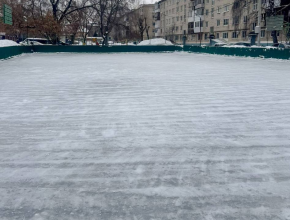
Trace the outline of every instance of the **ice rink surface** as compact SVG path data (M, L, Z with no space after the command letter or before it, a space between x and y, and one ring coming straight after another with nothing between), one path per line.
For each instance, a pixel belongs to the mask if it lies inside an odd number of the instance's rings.
M0 219L33 219L43 219L160 220L174 219L179 220L290 220L290 61L282 61L182 53L136 54L30 54L0 62Z

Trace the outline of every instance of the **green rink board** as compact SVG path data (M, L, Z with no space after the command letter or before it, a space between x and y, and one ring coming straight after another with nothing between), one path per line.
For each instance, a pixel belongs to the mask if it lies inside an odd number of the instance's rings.
M170 52L181 51L197 53L202 53L224 55L232 56L255 57L265 58L284 59L290 60L290 49L276 49L254 48L237 48L215 47L186 46L182 47L178 46L113 46L109 47L87 46L63 46L41 45L35 46L22 46L4 47L0 48L0 59L5 59L25 53L37 52L40 53L127 53L132 52L139 53Z
M246 48L248 47L243 48L223 47L210 47L190 46L185 46L182 50L187 52L202 53L214 54L223 55L235 56L254 57L267 58L282 59L290 59L290 49L275 49L267 48Z
M23 53L31 53L32 48L31 47L17 46L12 46L10 47L0 47L0 60L3 59L7 59L12 57L15 56L21 55Z
M34 52L49 53L61 52L76 53L109 53L130 52L147 52L145 53L152 52L167 52L182 51L182 47L178 46L111 46L107 47L91 46L59 46L43 45L39 45L37 46L33 46L33 48Z

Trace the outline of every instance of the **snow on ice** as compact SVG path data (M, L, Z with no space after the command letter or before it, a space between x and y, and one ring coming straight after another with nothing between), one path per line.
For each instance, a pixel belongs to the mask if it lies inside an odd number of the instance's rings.
M136 54L31 54L0 62L0 207L1 219L134 219L145 220L152 219L213 220L236 219L259 219L263 220L290 219L290 92L289 61L269 60L183 53Z

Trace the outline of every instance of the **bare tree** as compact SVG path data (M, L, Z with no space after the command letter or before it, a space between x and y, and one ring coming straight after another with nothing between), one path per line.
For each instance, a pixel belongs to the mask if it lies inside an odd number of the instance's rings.
M92 0L93 2L93 7L96 11L99 20L100 32L103 38L103 45L108 45L108 36L109 34L112 30L114 26L117 22L117 20L122 14L124 10L124 9L128 7L128 1L124 0Z
M79 19L79 28L82 39L84 44L86 43L88 35L91 31L94 26L98 23L98 18L95 13L96 11L92 8L85 8L85 9L78 11Z

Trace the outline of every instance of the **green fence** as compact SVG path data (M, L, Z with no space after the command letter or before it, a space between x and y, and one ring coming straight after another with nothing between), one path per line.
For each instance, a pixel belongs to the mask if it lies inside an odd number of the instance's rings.
M268 48L243 48L223 47L210 47L190 46L184 46L183 51L198 53L218 54L219 55L239 56L250 57L273 58L278 59L290 59L290 49L278 49L272 48L274 49Z
M10 47L0 47L0 60L3 59L5 59L22 54L23 53L30 53L32 48L31 47L17 46L12 46Z
M109 47L87 46L54 46L38 45L36 46L22 46L4 47L0 48L0 59L4 59L25 53L37 52L42 53L57 53L61 52L68 53L105 53L138 52L142 53L157 52L168 52L181 51L199 53L203 53L223 55L233 56L256 57L266 58L285 59L290 59L290 49L276 49L254 48L239 48L217 47L186 46L182 47L178 46L113 46Z
M106 53L135 52L146 52L144 53L153 52L167 52L182 51L182 47L178 46L111 46L107 47L89 46L48 46L43 45L39 46L33 46L33 48L34 52L49 53L61 52L78 53Z

